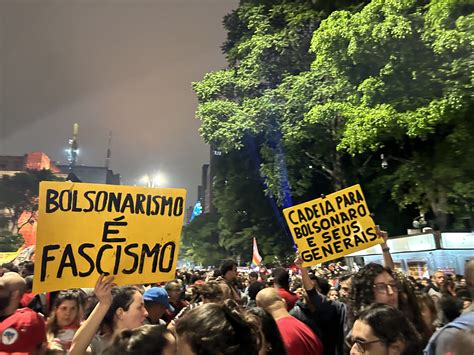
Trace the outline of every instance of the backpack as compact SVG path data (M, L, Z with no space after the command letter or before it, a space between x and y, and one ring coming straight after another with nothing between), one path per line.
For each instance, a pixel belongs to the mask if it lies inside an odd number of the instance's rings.
M453 328L461 330L466 330L470 328L474 327L474 311L472 311L467 313L460 316L437 331L433 334L424 350L425 355L436 355L436 349L437 341L439 337L445 329L449 328Z

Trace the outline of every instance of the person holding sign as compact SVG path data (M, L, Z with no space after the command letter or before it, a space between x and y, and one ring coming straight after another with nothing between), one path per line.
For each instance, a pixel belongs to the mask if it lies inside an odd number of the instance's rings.
M114 278L101 275L98 280L94 289L94 293L98 299L98 303L88 318L81 326L74 336L69 354L73 355L78 354L90 353L98 355L102 353L112 342L115 336L121 331L125 329L133 329L142 325L147 315L142 295L137 288L129 286L119 287L115 287ZM99 337L96 334L102 324L105 335Z
M303 260L298 256L294 263L300 269L302 278L303 286L306 290L308 302L316 309L312 314L314 315L314 321L318 327L321 333L321 342L322 340L325 355L344 355L344 345L345 333L348 331L347 326L347 307L345 303L337 301L332 301L317 291L309 275L308 268L303 267Z
M313 266L325 262L383 243L385 241L378 234L360 185L354 185L326 196L296 205L283 210L285 218L301 257L305 266Z

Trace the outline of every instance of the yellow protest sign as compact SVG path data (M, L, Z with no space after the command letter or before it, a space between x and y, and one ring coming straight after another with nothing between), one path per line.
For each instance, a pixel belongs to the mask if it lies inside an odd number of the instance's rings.
M150 188L65 182L40 182L38 225L36 247L34 286L33 292L37 293L72 288L93 287L100 274L114 275L117 285L138 284L166 281L174 278L179 249L179 242L185 209L185 189Z
M360 185L355 185L320 198L306 202L283 210L284 215L305 266L310 266L335 259L359 250L365 249L374 245L382 243L384 239L377 237L375 223L371 217Z

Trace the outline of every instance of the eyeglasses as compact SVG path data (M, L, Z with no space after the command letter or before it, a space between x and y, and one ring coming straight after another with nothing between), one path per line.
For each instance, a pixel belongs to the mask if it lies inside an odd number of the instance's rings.
M392 284L379 283L375 283L373 287L377 293L382 294L388 294L389 292L389 288L392 293L398 293L400 290L400 285L396 283Z
M369 344L380 343L378 342L384 343L384 341L379 339L370 341L366 341L358 338L347 337L345 341L346 345L349 349L352 349L354 345L356 346L356 350L360 353L365 353L365 351L369 349L367 348L371 345Z

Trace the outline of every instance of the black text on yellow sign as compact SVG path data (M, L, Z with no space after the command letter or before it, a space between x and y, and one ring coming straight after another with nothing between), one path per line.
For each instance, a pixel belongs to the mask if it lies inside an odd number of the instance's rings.
M377 236L375 225L371 217L360 185L355 185L329 195L288 208L283 211L289 227L305 266L310 266L335 259L354 252L365 249L384 241Z
M108 185L49 182L41 182L40 189L38 228L35 260L38 267L34 281L34 292L41 292L80 287L93 287L99 274L114 275L116 284L139 284L164 281L174 278L179 247L179 239L184 216L185 202L185 189L153 189L138 187Z

